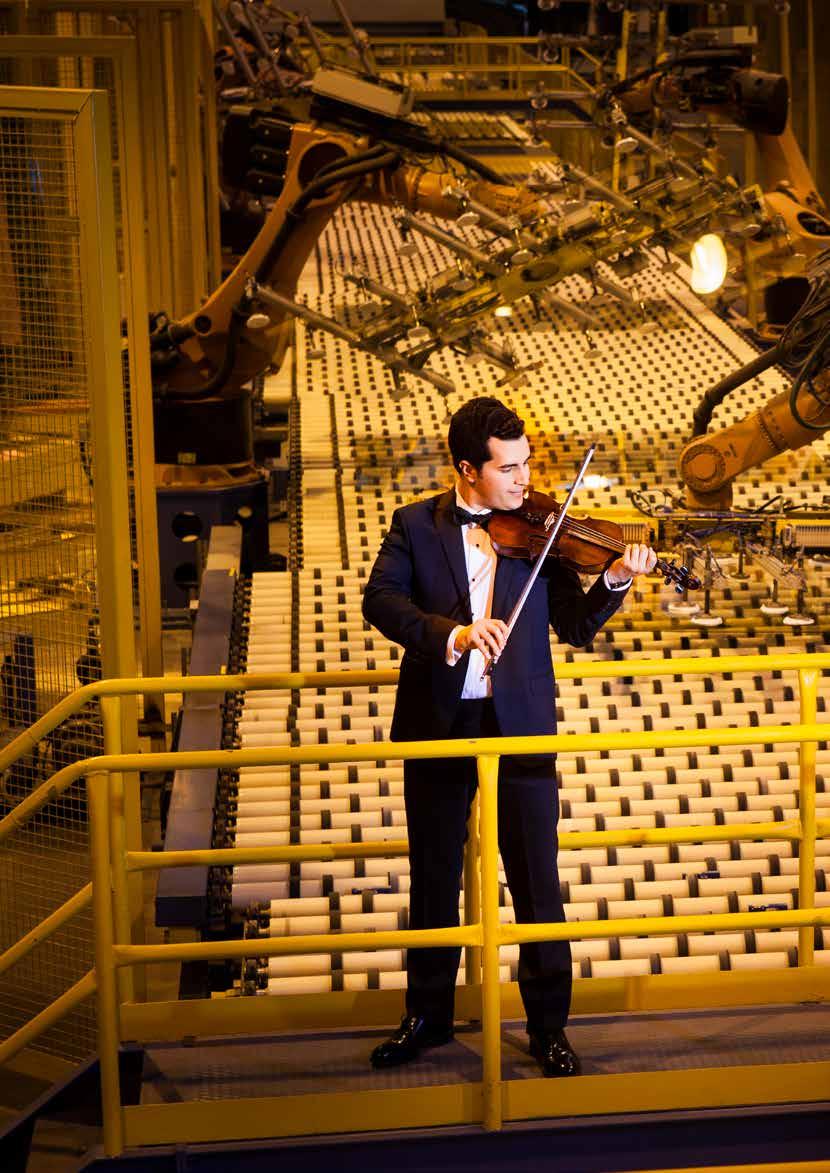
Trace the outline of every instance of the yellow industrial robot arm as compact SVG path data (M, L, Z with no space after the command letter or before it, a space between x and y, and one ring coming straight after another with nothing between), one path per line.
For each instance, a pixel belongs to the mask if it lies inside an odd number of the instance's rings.
M264 279L293 294L298 279L317 238L342 200L372 167L388 164L394 156L370 150L365 142L350 135L321 131L309 125L271 122L272 151L281 158L284 174L282 189L258 235L230 274L199 308L177 322L157 319L151 334L154 392L157 399L177 398L195 401L218 396L229 398L238 395L243 385L267 368L279 350L278 337L281 319L254 314L249 283Z
M318 239L337 207L348 197L401 205L414 212L426 212L439 217L457 217L463 201L471 201L495 219L509 213L521 223L539 213L537 200L528 190L475 178L459 193L457 174L449 170L437 173L405 161L395 147L339 130L266 118L265 137L271 166L279 171L281 190L259 233L226 279L199 308L175 323L159 317L151 334L155 398L196 401L217 397L235 398L250 380L281 359L287 341L282 326L290 311L271 300L264 306L253 291L264 286L283 299L294 300L298 279Z
M454 387L426 363L432 351L449 345L468 353L473 345L504 366L502 352L481 346L480 318L523 297L537 298L569 273L591 271L603 259L630 275L644 259L636 250L647 241L671 245L697 236L713 213L747 210L752 202L735 184L724 183L679 162L622 195L576 168L563 168L565 186L575 183L600 199L573 201L554 216L528 187L514 187L464 152L405 117L406 94L340 73L318 79L314 102L305 108L315 121L296 120L277 103L232 108L227 115L223 140L223 172L244 191L256 191L276 197L261 229L229 276L204 304L181 321L156 320L151 339L157 417L168 423L175 404L240 399L253 378L281 360L288 339L282 324L292 314L373 352L395 372L414 374L447 395ZM401 232L430 235L458 258L454 267L417 290L400 295L373 282L372 291L388 306L358 333L296 301L295 291L302 270L334 210L349 197L399 206ZM482 246L438 230L417 213L481 224L491 238ZM597 274L595 280L631 301L628 290ZM398 342L421 334L420 344L401 353ZM590 323L590 315L556 298L557 303ZM181 412L177 435L197 422ZM521 377L514 360L506 360L507 377ZM178 439L166 458L179 459ZM660 150L642 133L637 142Z
M686 503L689 508L722 511L732 507L732 484L736 476L783 452L795 450L809 444L830 427L830 252L818 261L811 276L811 289L804 306L788 327L779 344L708 390L695 413L695 437L681 452L679 471L686 488ZM734 424L709 434L706 430L715 407L733 389L782 360L801 364L792 387L769 400L758 410Z
M803 423L793 414L790 390L780 393L744 419L714 433L697 437L684 448L680 460L680 476L686 487L686 503L689 509L727 511L732 505L732 483L739 474L763 463L774 456L808 445L830 427L830 373L824 372L813 381L812 391L802 386L795 406Z
M687 51L608 89L600 98L607 105L617 102L627 117L658 116L665 110L693 110L730 118L752 133L757 146L764 209L783 231L763 234L743 243L743 260L765 284L782 277L801 276L805 265L830 245L830 219L789 121L789 88L785 76L753 69L750 46L721 46L705 44ZM791 314L803 290L787 290L784 306Z

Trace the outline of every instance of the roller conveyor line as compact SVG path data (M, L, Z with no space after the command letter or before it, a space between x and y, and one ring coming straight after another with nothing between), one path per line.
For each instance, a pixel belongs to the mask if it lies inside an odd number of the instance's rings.
M566 483L589 438L599 434L595 470L604 480L579 495L583 508L631 508L628 491L674 485L676 461L701 390L752 355L745 342L690 294L681 278L657 258L629 285L632 305L597 296L586 279L571 277L556 290L599 317L602 327L587 338L569 317L550 313L540 324L522 304L493 328L526 364L541 362L523 384L497 389L498 372L446 351L430 360L462 393L446 405L427 387L395 402L388 371L330 336L309 335L298 323L296 401L303 473L294 504L302 543L291 572L253 575L244 622L248 671L395 668L401 653L362 622L359 599L375 554L396 507L452 483L444 449L447 410L475 391L500 393L526 419L541 485L554 491ZM798 787L797 747L760 746L560 757L561 831L764 822L795 818ZM798 864L791 841L770 841L562 850L559 861L569 920L794 905ZM405 838L401 763L242 769L227 793L220 821L228 841L242 844L382 841ZM759 610L770 588L761 568L748 560L746 581L726 578L712 587L712 609L724 617L723 628L704 630L665 610L672 596L655 581L638 582L624 609L586 650L553 646L554 659L569 662L824 649L830 618L827 563L809 559L805 602L815 621L809 628L789 628ZM405 857L239 866L227 872L227 905L255 943L257 934L405 927L409 876ZM797 685L790 673L770 680L736 674L734 678L563 680L559 700L561 731L737 727L798 721ZM395 689L358 686L327 691L247 693L233 731L237 745L320 745L382 740L388 735ZM772 931L574 942L574 974L582 978L790 966L796 962L797 933ZM388 211L350 204L340 211L320 241L319 264L308 266L299 285L310 306L330 315L357 296L341 272L356 265L397 290L411 289L450 260L438 244L425 238L416 257L401 257ZM337 989L400 988L404 982L402 950L269 959L242 988L274 995ZM828 455L824 437L805 453L780 459L736 485L736 505L756 508L777 491L806 506L816 498L814 467ZM785 385L774 369L732 394L718 410L717 424L738 420ZM817 808L828 811L830 753L819 747ZM826 904L830 846L818 842L816 903ZM502 980L515 980L518 951L502 950ZM830 934L816 932L816 962L830 963ZM514 915L502 873L502 917Z

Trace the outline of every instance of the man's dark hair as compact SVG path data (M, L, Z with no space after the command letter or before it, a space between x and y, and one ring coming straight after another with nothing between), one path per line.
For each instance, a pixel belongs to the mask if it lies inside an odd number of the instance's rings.
M468 401L453 414L449 426L448 443L454 467L458 470L462 460L466 460L478 470L490 457L488 440L492 437L504 440L519 439L524 433L524 421L514 412L494 397L478 397Z

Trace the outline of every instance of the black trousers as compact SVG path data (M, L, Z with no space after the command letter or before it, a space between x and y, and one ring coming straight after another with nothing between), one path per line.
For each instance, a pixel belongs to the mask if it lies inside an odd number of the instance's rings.
M455 926L459 924L459 905L467 818L477 787L475 758L410 761L404 762L404 790L408 829L411 876L409 927L415 929ZM557 870L557 831L558 804L554 756L500 758L498 814L499 845L518 923L558 922L565 921ZM528 1031L551 1031L565 1026L570 1006L572 977L569 941L521 944L518 981L526 1013ZM407 956L407 1013L420 1016L441 1027L452 1024L456 980L461 950L453 947L409 949ZM499 736L492 701L462 701L449 737Z

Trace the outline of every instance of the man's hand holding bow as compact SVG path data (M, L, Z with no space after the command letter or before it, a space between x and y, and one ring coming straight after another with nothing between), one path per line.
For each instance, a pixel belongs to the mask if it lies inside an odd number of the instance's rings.
M492 618L481 618L469 625L461 628L456 632L454 647L455 653L462 654L473 649L480 650L488 659L497 658L504 648L507 637L507 625L504 620Z

